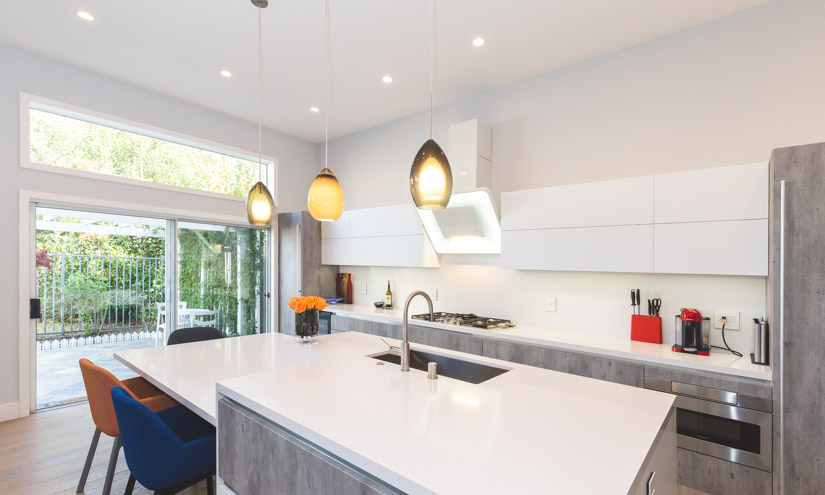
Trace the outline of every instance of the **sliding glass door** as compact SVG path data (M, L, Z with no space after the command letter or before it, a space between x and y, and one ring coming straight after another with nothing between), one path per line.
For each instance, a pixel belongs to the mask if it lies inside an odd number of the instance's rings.
M179 222L177 230L177 276L176 285L178 298L177 319L178 327L207 326L217 328L227 337L255 334L267 331L266 324L269 293L267 255L269 247L269 230L252 228L184 222Z
M55 208L37 206L35 214L35 296L41 303L41 318L34 329L36 348L35 407L39 409L85 400L85 389L78 365L78 359L85 358L125 379L136 375L114 358L113 353L165 344L172 332L185 327L214 327L228 337L268 332L270 230L233 226L186 222L178 220Z

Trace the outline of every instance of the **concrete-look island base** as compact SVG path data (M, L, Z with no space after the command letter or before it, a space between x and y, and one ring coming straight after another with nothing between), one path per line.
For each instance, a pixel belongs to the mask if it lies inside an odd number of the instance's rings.
M398 365L378 361L368 356L387 351L386 343L374 336L351 332L317 337L319 343L307 348L292 340L272 336L279 355L308 352L322 357L264 371L217 382L217 413L219 452L218 474L228 488L241 495L259 493L286 494L499 494L506 493L647 494L651 473L657 495L676 494L676 446L671 395L517 364L418 345L413 348L507 368L507 372L476 385L444 377L429 381L423 371L400 372Z

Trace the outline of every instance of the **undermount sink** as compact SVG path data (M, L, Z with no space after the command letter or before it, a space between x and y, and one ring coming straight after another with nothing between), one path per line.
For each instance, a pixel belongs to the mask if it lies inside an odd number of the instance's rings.
M437 375L455 379L474 384L479 384L509 371L509 369L497 367L460 359L444 355L415 350L410 350L410 367L425 372L429 362L437 362ZM368 356L374 359L400 365L401 358L398 354L390 352Z

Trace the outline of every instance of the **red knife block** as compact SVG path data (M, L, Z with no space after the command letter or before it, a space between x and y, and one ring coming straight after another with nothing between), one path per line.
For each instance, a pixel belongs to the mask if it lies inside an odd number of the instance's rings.
M659 344L662 343L662 317L639 315L632 315L631 324L631 340L635 341Z

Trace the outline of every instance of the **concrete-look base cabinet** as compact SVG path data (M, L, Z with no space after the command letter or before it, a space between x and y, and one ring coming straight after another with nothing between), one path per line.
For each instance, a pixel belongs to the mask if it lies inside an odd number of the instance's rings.
M689 450L677 448L678 470L677 480L679 484L710 495L725 495L736 494L759 495L770 495L772 491L772 473L702 454Z
M666 495L677 495L676 467L677 463L676 418L675 410L671 410L671 413L660 431L655 442L647 456L645 464L638 474L628 495L651 495L655 494Z
M409 325L409 342L478 355L482 355L482 338L468 334L433 328ZM401 324L388 323L348 317L335 314L332 317L331 327L333 332L340 331L355 331L395 339L401 339Z
M644 387L644 368L642 364L626 361L535 346L502 341L485 338L483 344L483 356L493 358L592 378L639 387Z
M218 404L218 475L226 486L238 495L391 495L399 492L336 460L307 444L289 432L226 399L221 399Z

